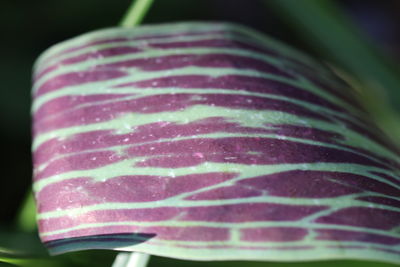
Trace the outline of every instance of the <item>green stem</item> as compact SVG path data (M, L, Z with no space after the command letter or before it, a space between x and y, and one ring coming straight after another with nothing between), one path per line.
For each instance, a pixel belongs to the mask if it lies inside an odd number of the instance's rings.
M120 25L122 27L133 27L139 25L142 21L150 7L153 2L153 0L135 0L131 5L128 10L121 22Z

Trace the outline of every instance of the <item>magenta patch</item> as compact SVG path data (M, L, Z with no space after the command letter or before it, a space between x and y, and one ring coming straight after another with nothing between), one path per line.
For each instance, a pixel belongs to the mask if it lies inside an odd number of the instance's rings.
M350 208L346 208L322 217L318 218L316 222L324 224L339 225L345 225L378 229L386 230L390 230L396 227L400 226L400 212L393 211L376 208L356 207L352 207Z
M270 94L279 95L304 101L314 104L327 107L331 109L343 112L344 110L336 105L308 91L290 85L282 82L262 78L237 75L230 75L215 77L204 75L186 75L182 76L174 76L164 77L147 80L136 82L121 84L114 87L117 88L131 87L138 88L147 88L148 91L152 88L180 88L223 89Z
M317 240L343 241L351 241L355 242L356 241L360 242L381 244L388 245L396 245L400 244L400 237L398 238L382 235L365 232L350 231L346 230L326 229L315 229L314 232L318 233Z
M171 177L149 176L126 176L110 178L105 181L96 181L90 178L77 178L48 185L37 194L38 201L42 203L49 203L45 206L40 206L38 211L43 212L54 210L58 208L63 209L68 209L97 204L118 202L122 203L158 201L172 197L177 196L186 192L191 192L223 182L233 178L238 174L232 173L204 173L200 174L192 174L183 176Z
M98 152L90 152L69 156L64 157L55 160L49 163L43 170L36 173L35 176L35 180L39 180L53 175L59 174L76 170L84 170L93 169L101 167L124 160L126 157L115 152L111 151L100 151Z
M294 227L270 227L266 228L255 228L241 229L241 240L249 242L288 242L299 241L303 239L308 233L307 229L300 228Z
M200 97L196 94L165 94L163 95L146 96L130 100L118 101L114 101L110 103L103 103L86 106L72 110L63 114L56 115L45 120L38 121L34 126L34 133L40 133L47 132L56 129L107 121L127 113L134 113L143 114L183 110L198 105L224 107L234 109L246 109L255 111L268 110L279 111L315 119L329 122L331 120L323 115L305 108L296 104L281 100L262 97L237 95L233 94L204 94Z
M94 131L71 135L68 139L62 140L52 139L40 145L34 152L35 164L40 164L45 162L58 155L70 153L83 152L86 150L105 148L116 146L134 144L170 138L183 137L189 137L195 135L214 133L234 133L257 134L276 134L282 136L292 137L328 143L334 143L343 137L337 134L312 128L290 125L265 125L273 129L261 127L244 127L236 123L230 122L224 118L220 117L211 117L206 119L200 120L185 124L181 124L166 122L152 123L139 126L127 134L114 134L112 130ZM151 160L141 164L149 165L153 161ZM204 158L197 155L192 160Z
M170 70L178 68L182 68L192 66L214 68L230 68L256 70L267 73L271 73L289 78L295 78L290 74L264 61L248 57L228 54L216 54L195 55L191 54L170 55L158 57L135 59L123 61L115 63L110 63L97 66L101 69L118 68L138 68L144 71L153 71Z
M269 138L233 137L231 138L202 138L170 142L164 142L145 145L132 146L126 152L131 156L156 156L142 162L137 166L170 167L195 166L203 162L237 163L258 165L265 164L302 163L322 162L349 163L353 163L376 166L382 168L386 167L365 157L347 151L319 146L283 140ZM202 153L203 157L196 157L196 153Z
M200 221L223 222L230 222L234 223L260 221L291 221L298 220L315 213L326 209L328 207L320 206L312 206L290 205L266 203L246 203L242 204L237 204L217 206L212 205L205 207L193 207L185 209L186 213L180 220L183 221Z
M105 81L111 79L119 78L127 75L127 73L123 71L117 70L108 70L94 69L94 70L75 72L64 74L52 78L39 87L35 94L36 97L40 96L46 93L70 86L75 86L83 84L92 82Z
M308 171L295 170L295 171L282 172L266 176L246 179L239 182L240 185L256 190L264 191L269 195L279 196L300 198L304 197L309 198L328 198L364 192L369 192L384 193L395 196L400 194L400 190L396 188L367 177L348 173L332 172Z
M128 96L133 96L136 94L132 93L133 94L105 94L83 95L77 95L65 96L53 99L45 103L35 112L34 116L36 121L40 121L49 117L53 116L58 113L63 113L67 112L72 109L77 108L81 106L88 105L92 105L98 102L114 100L114 101Z

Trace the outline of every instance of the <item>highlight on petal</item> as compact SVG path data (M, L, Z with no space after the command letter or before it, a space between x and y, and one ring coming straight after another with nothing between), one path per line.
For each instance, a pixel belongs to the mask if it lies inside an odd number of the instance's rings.
M102 248L141 252L175 258L201 260L248 260L287 261L337 259L355 259L400 262L400 154L371 121L357 102L356 93L322 64L295 50L243 26L225 23L178 23L139 27L132 29L113 28L85 34L52 47L39 58L35 66L33 92L33 119L34 190L38 206L38 221L41 239L53 254L85 249Z

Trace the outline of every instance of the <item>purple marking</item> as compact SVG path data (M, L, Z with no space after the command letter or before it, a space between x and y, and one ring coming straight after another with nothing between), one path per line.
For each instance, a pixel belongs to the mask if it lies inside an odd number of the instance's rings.
M341 145L341 141L345 141L345 137L337 132L327 131L316 128L287 124L265 124L265 126L276 128L273 133L277 135L291 137L300 138L320 142L332 144Z
M344 109L331 102L308 91L290 85L282 82L261 78L238 75L230 75L215 77L204 75L185 75L181 76L173 76L157 78L138 82L126 83L115 86L115 88L133 87L140 88L191 88L214 89L228 89L242 91L279 95L300 100L305 101L337 111L344 112Z
M39 87L38 90L34 93L36 98L37 97L53 91L61 89L68 86L75 86L87 83L93 82L104 81L119 78L128 75L128 73L120 70L114 69L94 69L77 72L72 72L64 74L59 75L48 80Z
M316 70L309 66L293 58L291 58L286 55L282 54L278 51L273 50L267 47L262 43L258 42L256 43L249 39L247 35L237 34L237 33L233 35L241 36L248 41L248 43L231 39L215 39L192 41L185 41L169 43L157 43L149 44L149 46L160 49L182 48L205 47L229 48L238 49L242 49L260 53L271 57L280 58L289 62L296 65L300 65L302 69L306 68L310 70L315 72Z
M102 148L107 148L111 146L135 144L171 138L200 135L200 134L219 133L272 134L282 136L293 137L341 145L336 141L345 138L337 133L307 127L292 125L265 125L269 127L275 127L272 129L254 127L244 127L237 123L234 123L222 117L209 117L209 118L198 120L185 124L181 124L166 122L152 123L139 126L127 134L115 134L110 130L88 132L73 135L64 140L50 139L39 146L34 153L34 161L36 166L45 162L56 156L68 153L73 153Z
M64 96L57 98L51 100L45 103L35 112L34 117L36 122L49 117L53 116L58 113L63 113L67 111L78 107L81 105L91 105L96 102L114 100L118 100L118 99L130 96L134 96L136 94L106 94L84 95L72 95Z
M351 194L362 192L362 190L337 183L331 180L339 175L336 173L330 172L308 171L295 170L293 171L289 171L253 178L248 178L238 182L238 186L244 186L247 188L253 189L268 195L295 198L328 198ZM348 174L342 174L344 178L348 178Z
M101 151L97 152L88 152L70 156L66 156L59 159L57 159L52 162L43 170L35 174L35 181L54 175L76 170L85 170L97 168L117 162L124 160L127 156L120 155L115 152L111 151Z
M374 192L387 195L398 196L400 192L397 188L364 176L341 172L307 171L295 170L291 171L277 173L254 178L249 178L239 181L238 184L253 189L268 192L269 195L290 197L323 198L327 198L364 192Z
M39 228L41 233L64 229L80 225L86 223L124 222L134 221L139 222L149 222L164 221L174 219L181 221L200 221L229 222L236 223L241 222L264 221L290 221L299 220L305 217L329 208L325 206L312 206L290 205L263 203L248 203L244 204L223 205L215 206L187 207L169 207L153 208L102 210L92 211L79 215L68 215L61 217L38 220Z
M389 210L375 208L359 207L352 207L350 208L345 208L338 211L330 214L326 216L320 217L316 220L316 222L324 224L345 225L361 227L378 229L387 230L400 226L400 212L397 212Z
M180 195L186 192L191 192L229 180L237 176L237 173L214 173L192 174L174 177L148 176L123 176L110 178L105 181L96 181L88 177L78 178L66 180L48 185L39 192L36 197L41 204L39 208L39 212L47 212L59 208L64 209L77 208L97 204L119 202L125 203L136 202L144 202L157 201Z
M143 227L139 228L140 232L149 233L155 233L157 239L167 240L190 241L212 242L219 241L227 241L229 238L229 230L225 228L219 227L192 227L188 226L182 227Z
M103 58L121 55L128 54L133 54L141 52L143 50L137 47L127 46L117 46L119 47L114 47L102 49L92 52L85 53L80 55L68 58L61 61L62 62L59 63L68 65L69 64L73 64L93 59Z
M251 44L245 43L241 41L237 41L233 39L213 38L215 39L209 39L190 41L182 41L162 43L150 43L149 46L159 49L170 49L183 48L204 47L208 47L215 48L213 47L222 48L235 48L242 49L251 50L259 52L264 51L258 47ZM271 55L271 51L267 54ZM272 54L275 56L277 54Z
M264 221L294 221L299 220L305 217L326 209L326 206L315 206L289 205L265 203L246 203L242 204L224 205L216 206L194 207L186 208L184 215L179 221L196 221L219 222L229 222L234 223Z
M128 38L120 37L121 38L102 39L98 40L94 40L82 45L77 46L69 48L52 55L52 56L46 58L42 65L46 65L49 61L54 59L60 56L70 53L87 48L94 46L94 48L98 45L113 43L125 42L129 40Z
M374 159L385 165L388 169L393 170L399 170L400 168L400 164L397 162L387 157L385 157L379 154L376 154L375 151L372 151L365 149L344 144L338 143L339 146L353 150L353 151L363 155Z
M62 60L56 63L56 65L52 65L42 71L37 75L35 77L34 81L38 80L46 74L56 70L63 66L73 64L79 63L85 61L92 60L96 60L108 57L116 56L126 54L132 54L137 53L143 51L136 47L120 46L122 47L114 47L103 49L93 52L89 52Z
M400 238L393 237L391 236L387 236L365 232L351 231L347 230L325 229L314 229L315 232L318 233L317 240L340 241L348 241L368 243L373 243L387 245L395 245L400 244Z
M78 73L72 72L59 75L46 81L37 91L35 96L39 96L48 92L60 89L67 86L83 84L89 82L112 79L128 75L119 69L124 68L138 68L144 71L156 71L167 70L191 66L215 68L251 69L282 76L289 78L294 78L293 76L282 70L266 62L248 57L225 54L208 54L202 55L182 54L180 55L175 55L127 60L114 63L101 64L97 65L92 71L82 71ZM52 66L43 72L47 73L57 68Z
M244 49L258 52L277 57L277 54L268 49L261 49L253 45L248 44L230 39L219 39L214 39L193 41L183 41L163 43L164 42L150 42L142 46L138 43L139 46L119 46L97 50L93 52L89 52L62 60L58 63L49 67L42 71L35 77L35 81L41 78L45 74L57 69L61 66L77 63L88 60L100 58L103 58L121 55L130 54L141 52L145 49L153 48L158 49L166 49L189 48L201 47L206 48L225 48Z
M154 156L141 162L137 166L143 166L154 167L159 166L172 168L183 166L193 166L203 162L217 162L247 164L273 164L296 163L330 162L341 163L352 163L370 166L376 166L382 168L386 167L369 159L347 151L319 146L306 144L284 140L254 137L232 137L228 138L199 138L195 139L155 143L143 145L132 146L126 152L131 156ZM200 158L195 156L196 153L202 153L204 157Z
M376 166L382 168L387 167L362 156L342 150L284 140L254 137L254 138L235 137L231 138L201 138L186 140L154 143L132 146L126 150L127 155L119 155L111 151L91 152L65 156L52 162L42 171L36 175L36 180L53 175L69 171L96 168L116 162L121 160L138 156L153 156L135 164L137 166L178 168L176 167L194 166L206 162L228 162L246 164L269 164L323 162L335 162L352 163ZM356 188L360 186L365 189L385 194L398 195L398 190L386 184L373 180L363 184L358 183L348 184ZM39 150L35 155L39 155L38 160L48 159L47 155L57 155L68 152L68 147L61 143L55 146L56 139L47 142L48 150ZM35 167L42 162L35 160ZM74 140L83 140L78 137Z
M183 208L173 207L163 207L159 208L153 208L131 209L100 210L88 212L80 215L68 215L60 217L47 219L40 219L38 222L39 229L41 233L65 229L87 223L121 222L129 222L133 221L140 222L152 222L169 220L179 215Z
M219 34L223 35L228 33L231 34L231 30L227 31L228 30L214 30L216 31L193 32L184 32L172 34L145 35L134 37L129 38L123 37L106 39L102 39L90 41L85 44L66 49L51 56L46 58L42 64L45 65L49 61L62 55L63 55L80 50L91 47L96 48L96 46L105 44L114 43L117 45L122 42L133 41L152 39L160 39L177 37L192 36L204 35L215 34Z
M166 94L160 95L148 96L130 100L118 101L107 103L96 104L75 109L61 114L57 114L53 117L35 122L34 127L34 134L46 132L56 129L99 122L107 121L112 119L125 113L152 113L182 110L197 105L213 106L224 107L233 109L264 110L271 110L284 112L300 116L308 117L324 121L330 121L330 119L318 113L290 102L262 97L237 95L233 94Z
M253 228L241 229L241 240L249 242L286 242L301 241L306 237L308 232L307 229L300 228L294 227L270 227L266 228Z
M220 54L215 53L211 54L203 54L199 55L191 54L186 54L172 55L156 57L127 60L114 63L101 64L97 66L99 69L126 68L138 68L144 71L156 71L177 69L191 66L215 68L224 68L245 69L254 70L277 75L289 78L294 78L292 75L264 61L244 56L225 54Z
M380 172L372 171L370 173L378 176L388 181L400 186L400 179L394 176L391 176Z
M56 138L53 138L41 144L34 152L33 161L35 167L47 162L52 159L58 156L65 154L77 152L85 152L85 150L95 149L102 148L106 148L113 145L112 144L106 145L102 145L101 137L109 135L113 132L109 130L104 131L93 131L88 133L84 133L76 134L72 136L67 139L60 140Z

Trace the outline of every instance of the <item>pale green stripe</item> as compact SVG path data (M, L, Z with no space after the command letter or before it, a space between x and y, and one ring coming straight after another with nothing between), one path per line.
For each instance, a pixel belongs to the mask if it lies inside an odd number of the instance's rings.
M276 135L270 134L251 134L229 133L211 133L207 134L203 134L194 136L190 136L170 138L159 139L155 141L144 142L132 144L120 145L103 148L87 150L75 153L70 153L59 155L58 157L54 157L50 160L36 167L36 171L41 171L53 162L59 159L70 156L75 155L92 152L105 151L113 151L120 154L124 154L124 150L130 147L134 146L138 146L152 144L156 144L166 142L177 141L190 140L194 138L212 138L214 139L219 138L242 137L255 137L268 138L282 140L286 140L299 143L319 146L328 148L332 148L345 151L354 153L365 157L371 160L375 161L375 158L358 152L351 149L336 145L320 142L305 139L290 137ZM377 180L382 180L390 185L400 189L400 186L388 181L381 178ZM141 157L140 160L138 159L133 160L132 164L139 161L144 160L151 158L152 157ZM95 169L86 170L89 176L91 171L95 171ZM382 164L386 165L386 162L378 161ZM157 155L153 157L166 156L164 155ZM47 179L52 177L48 177Z
M175 257L180 258L185 255L184 259L199 260L204 260L204 255L207 255L207 259L212 260L241 260L258 261L262 260L273 261L296 261L338 259L353 259L358 258L364 260L379 260L389 262L398 263L399 257L391 253L386 252L373 249L355 249L327 248L315 246L315 248L308 250L271 250L267 248L263 250L248 250L240 248L226 249L217 249L213 248L207 249L197 249L163 246L165 247L159 247L149 244L141 243L136 246L121 247L120 250L136 251L148 253L155 255L167 257ZM340 245L340 241L336 244Z
M271 247L282 247L296 245L310 245L316 243L327 245L332 245L332 243L336 243L338 241L330 240L307 240L287 242L262 242L246 241L234 242L234 240L220 241L213 241L209 242L203 241L190 241L168 240L161 240L157 239L153 244L167 244L171 246L178 245L178 244L185 245L194 245L217 244L221 244L237 246L244 245L242 244L248 245L252 244L254 246L263 246L267 245ZM375 244L371 243L365 244L367 242L359 241L339 241L340 244L345 244L349 245L352 244L356 244L360 245L360 243L367 246L371 245L375 247L387 248L389 247L393 249L400 248L400 245L392 245L392 246L381 244ZM328 229L337 228L335 227L330 227L325 226L325 227L314 227L309 230ZM389 235L388 236L386 232L386 236L393 237L393 235ZM237 231L237 228L233 228L232 230ZM361 228L357 230L361 233ZM149 240L149 243L152 243L152 240Z
M168 122L180 124L190 123L199 120L215 117L222 117L231 122L239 122L241 126L248 127L263 127L265 123L282 124L288 123L293 124L307 126L307 121L301 120L296 116L282 112L270 111L262 111L256 112L249 110L233 109L229 109L221 107L211 106L196 105L183 110L179 110L172 112L146 113L147 114L130 113L117 117L113 120L91 124L59 129L38 135L34 138L32 150L35 150L43 143L53 138L64 139L72 135L99 130L114 130L116 134L125 134L131 132L137 127L152 123L161 122Z
M145 50L154 50L157 48L150 48L145 46L156 44L165 44L179 42L189 42L206 40L213 39L221 39L233 41L239 41L248 44L255 45L259 47L264 45L253 40L245 37L239 37L234 33L216 34L210 34L198 36L183 36L164 38L163 39L157 38L151 38L144 40L136 40L120 41L116 43L108 43L95 45L77 50L78 51L72 51L47 60L40 65L36 66L35 72L38 74L43 70L52 65L56 65L60 61L78 56L83 55L89 52L96 52L103 49L117 47L128 46L133 48L137 48ZM323 70L319 69L315 70L323 75ZM178 48L161 48L164 50L176 49ZM258 52L266 56L269 53L264 53ZM271 56L275 59L277 57Z
M261 250L245 249L240 247L228 248L224 249L208 248L200 249L186 248L175 246L156 244L151 239L149 241L129 246L123 246L115 248L115 250L128 251L135 251L165 257L181 258L183 254L185 259L205 261L205 255L207 260L227 260L270 261L291 261L330 260L334 259L343 260L347 259L354 260L354 259L379 261L398 263L400 257L394 254L376 249L372 244L365 249L355 249L331 248L315 246L315 242L301 245L310 245L316 248L308 250L274 250L270 247L259 244L252 246L263 246ZM50 252L53 255L62 253L90 248L92 244L73 243L58 247L52 248ZM211 245L219 245L222 243L214 242L204 242L204 246ZM326 242L330 245L340 245L342 242ZM355 244L360 245L357 241Z
M118 117L109 121L60 129L36 136L34 140L32 149L35 150L43 143L53 138L63 139L75 134L99 130L115 130L116 135L131 132L130 128L161 121L181 124L192 122L210 117L210 113L214 117L224 117L231 122L239 123L242 127L250 127L263 128L265 123L278 124L288 124L304 126L334 132L345 136L346 140L340 143L365 149L368 151L373 151L385 157L399 159L397 155L369 139L347 128L342 128L337 125L307 118L300 117L282 112L270 111L261 111L255 112L251 110L230 109L226 108L197 105L186 109L173 112L163 112L152 114L139 114L133 113Z
M130 75L126 77L84 84L77 86L69 86L59 90L53 91L35 98L32 108L32 112L36 111L43 104L53 99L64 96L81 95L83 91L85 95L104 93L110 94L131 93L133 89L131 88L110 88L110 87L122 84L136 82L156 78L165 77L166 73L165 71L150 71L152 72L141 71L137 69L132 73L135 75ZM298 81L275 75L252 70L241 70L229 68L203 68L190 66L192 67L188 67L170 70L167 72L169 76L182 75L207 75L213 77L218 77L226 75L240 75L244 76L269 79L280 82L306 90L319 96L330 102L342 107L350 111L355 114L359 114L361 112L356 109L337 97L308 83L301 79ZM176 89L177 93L183 89Z
M200 33L206 33L212 31L226 31L235 34L241 33L248 36L252 39L258 41L260 45L264 45L266 48L278 51L284 55L288 55L299 60L299 61L316 66L321 66L305 54L304 54L280 42L251 29L237 24L229 23L225 23L189 22L183 23L171 23L156 25L142 26L134 29L114 28L103 29L84 34L55 45L45 51L38 59L36 65L39 65L49 57L68 49L95 41L111 39L122 37L128 38L137 37L142 37L154 35L176 34L181 32Z
M54 45L49 48L41 54L36 63L37 65L44 61L48 58L53 56L66 50L92 42L117 38L124 38L143 37L155 35L164 35L184 33L203 33L207 34L211 31L217 31L231 29L222 24L204 23L169 23L167 24L162 24L154 26L150 25L137 27L133 29L129 29L120 27L107 28L94 31L77 36ZM209 29L211 25L212 29Z
M178 245L193 245L197 246L206 245L212 245L210 244L218 245L243 246L253 246L268 247L272 248L277 247L289 247L297 245L318 245L316 246L333 245L338 241L322 240L316 240L314 239L310 240L306 240L287 242L266 242L268 241L261 242L247 241L238 239L234 240L232 239L225 241L190 241L168 240L158 240L160 239L153 240L149 240L148 243L155 245L166 245L174 247ZM365 246L373 246L377 248L387 248L396 249L396 246L392 246L381 244L366 243L361 241L340 241L340 245L360 245L360 243ZM232 235L232 232L237 232L239 238L240 233L240 229L234 228L230 229ZM309 230L329 229L333 229L326 227L317 227ZM295 227L295 224L290 226ZM126 237L127 239L130 237Z
M258 176L288 170L292 170L298 168L301 170L320 170L318 165L314 166L315 163L293 164L287 164L287 166L294 165L294 167L289 169L282 169L278 168L277 171L269 171L267 172L263 169L267 168L271 169L273 165L259 165L247 167L245 164L221 163L206 162L200 165L189 167L176 168L172 169L168 168L146 167L132 167L135 163L139 163L148 158L142 157L122 161L95 169L72 171L59 174L37 181L34 186L35 191L38 192L46 186L63 180L76 179L80 177L90 177L95 180L100 181L105 181L119 176L130 175L142 175L174 177L190 174L200 174L206 172L222 171L223 172L233 172L238 173L245 172L251 174L257 171L257 173L253 176ZM354 169L348 169L347 172L360 175L365 176L378 181L389 185L395 188L399 188L399 185L394 183L379 176L368 173L372 169L364 165L349 164L355 166ZM337 165L335 170L333 167L327 170L334 171L344 172L346 171L339 168L343 168L343 163L325 163L333 166ZM374 167L373 171L387 172L388 171Z
M244 38L239 38L235 37L237 38L230 38L234 40L237 39L243 41L244 41ZM109 45L103 45L106 47L114 47L112 46L114 45L107 44ZM93 48L87 48L89 49L85 49L89 51L93 50ZM317 69L315 70L318 71L322 70L323 69L319 68ZM197 40L195 39L200 39L200 38L192 38L190 39ZM247 38L246 38L247 40L245 41L250 42ZM281 62L284 62L284 60L281 60ZM176 41L176 36L174 40ZM202 39L204 38L201 38L201 40ZM132 42L127 42L130 43ZM322 71L321 74L323 73ZM183 39L185 39L184 37ZM99 47L101 47L100 45ZM251 53L253 53L252 51ZM268 58L270 58L269 56ZM279 60L278 62L280 62ZM280 63L279 65L281 65ZM330 79L329 81L331 81ZM114 46L115 47L115 44Z
M42 213L37 217L41 219L63 216L63 215L76 216L88 211L106 209L142 208L161 207L169 206L173 207L182 206L186 207L201 206L206 206L241 203L276 203L302 205L334 205L335 208L351 207L358 206L380 208L388 210L400 211L400 209L378 204L355 200L354 197L371 195L384 196L378 193L364 193L348 195L338 197L322 199L275 197L266 195L251 198L241 199L190 201L186 200L182 202L183 199L194 194L226 186L232 185L241 180L252 177L271 174L284 171L297 170L306 170L343 171L348 164L294 164L262 165L252 166L236 164L226 164L204 163L194 168L181 168L172 170L164 169L164 176L170 176L172 180L176 176L191 174L215 172L236 172L241 174L237 177L232 179L212 186L210 186L159 201L135 203L110 203L100 204L72 209ZM158 175L156 168L138 168L132 169L132 173L114 174L123 168L125 171L127 167L117 166L121 164L117 163L110 166L106 166L98 169L105 169L96 173L102 177L97 176L93 172L93 179L99 181L107 181L103 177L114 177L124 175ZM38 185L39 181L34 186L34 191L39 192L45 185ZM77 175L62 179L75 178L79 176L89 176L87 175ZM190 172L181 173L181 169L189 169ZM171 171L170 175L166 174Z
M89 212L107 210L139 209L150 208L181 207L179 208L202 207L207 206L207 207L227 205L255 203L291 205L307 205L312 207L316 205L327 206L331 206L331 208L311 215L302 221L307 222L311 222L317 218L330 214L341 209L348 208L360 207L380 209L400 212L400 208L372 203L372 205L367 202L354 200L355 197L364 196L383 196L379 194L368 194L364 193L348 195L330 198L320 198L316 199L304 198L275 197L266 195L266 196L232 199L208 200L200 200L192 201L183 199L186 195L190 196L200 192L194 191L181 196L169 198L158 201L140 202L124 203L118 202L98 204L76 208L72 208L61 210L47 212L43 212L37 215L37 219L42 220L66 216L71 218L75 218ZM208 190L216 189L209 186ZM221 183L219 187L223 187ZM80 190L74 189L78 192Z
M262 61L266 63L274 65L279 68L281 64L280 60L266 55L242 49L234 48L181 48L177 49L155 49L147 50L141 53L134 53L109 57L90 59L80 62L74 64L62 65L57 69L51 72L47 73L38 80L35 83L32 90L35 91L46 82L60 75L73 72L80 72L96 68L99 65L115 63L136 59L145 59L156 58L164 56L181 55L209 55L220 54L237 56L241 56ZM129 71L131 72L136 69L131 67L127 68L120 67L118 68L112 68L116 70ZM171 68L167 68L164 72L168 72ZM284 72L283 66L281 66L281 67Z
M167 122L179 124L184 124L191 123L209 118L222 117L228 122L237 123L244 127L263 128L265 123L278 124L292 124L304 126L313 126L310 120L303 120L294 115L276 111L266 111L252 112L251 110L229 109L221 107L211 106L196 105L183 110L179 110L172 112L149 113L143 114L132 113L123 115L112 120L103 122L60 129L38 135L35 139L33 145L34 151L41 144L53 138L65 139L75 134L84 133L99 130L108 130L115 131L115 134L122 134L131 133L137 127L152 123L161 122ZM336 125L331 125L332 129ZM319 124L319 121L314 122Z
M166 221L145 222L133 221L115 222L93 223L84 223L74 227L64 228L60 230L50 231L41 233L40 236L45 237L57 234L67 233L68 232L88 228L99 228L109 226L139 226L148 227L152 226L175 227L215 227L236 229L251 228L274 227L301 227L308 228L312 230L317 229L332 229L332 228L340 230L359 231L382 235L392 237L400 237L400 233L390 232L383 230L353 226L321 224L301 221L280 221L276 222L272 221L264 221L242 222L239 223L235 222L223 222L201 221L187 221L165 220Z
M208 35L194 36L171 37L162 39L156 38L151 38L144 40L138 40L120 41L116 43L108 43L95 45L66 53L60 54L58 57L50 58L44 62L42 61L41 65L36 65L35 72L38 74L46 68L56 64L61 61L67 59L82 55L91 52L96 52L103 49L127 46L134 48L146 49L146 44L153 44L172 43L182 41L184 42L199 41L208 39L231 38L230 34L206 34ZM164 48L167 50L169 48Z
M126 77L119 78L103 81L87 83L75 86L69 86L62 89L50 92L35 98L33 106L33 111L37 110L44 103L56 98L64 96L77 95L81 95L84 91L84 95L99 94L113 94L128 93L132 92L133 87L111 88L114 86L127 83L138 82L150 79L158 78L169 76L198 75L206 75L212 77L218 77L228 75L240 75L259 78L264 78L286 83L291 83L291 80L287 78L252 70L228 68L207 68L191 66L176 69L157 71L142 71L138 69L132 71L133 75ZM178 93L180 89L177 88ZM298 84L294 81L295 84Z
M266 242L259 242L239 240L232 240L232 239L225 241L189 241L169 240L151 239L145 242L155 246L178 247L182 245L202 246L209 245L221 245L234 246L238 248L246 246L257 247L269 249L277 248L281 247L304 246L310 245L313 246L330 246L334 245L339 244L343 246L348 245L354 245L370 247L386 249L390 248L396 250L396 246L390 246L382 244L369 243L361 241L346 241L314 240L309 240L286 242ZM236 229L232 229L231 231L236 231ZM332 229L330 228L321 228L324 229ZM197 248L195 253L198 253Z
M277 61L278 65L281 65L280 62L285 62L281 60L279 62L279 60ZM328 97L325 96L326 99L329 99L331 97L328 93ZM254 54L252 53L258 54L255 52L250 52L250 54ZM317 70L321 70L323 68L317 68ZM238 38L242 40L244 38ZM332 79L328 80L331 82ZM266 57L269 58L271 59L271 57ZM316 91L320 91L322 90L318 90ZM323 73L322 71L321 74ZM246 39L248 39L247 37Z
M78 109L95 105L138 99L145 97L178 94L196 94L198 99L201 100L203 94L222 94L244 96L252 96L285 101L291 103L298 105L306 109L314 111L318 113L322 113L329 116L331 114L351 121L357 124L358 120L344 113L330 109L320 105L294 98L274 94L235 90L236 89L218 89L184 88L180 89L174 88L167 88L163 89L153 88L131 88L123 90L118 89L118 93L123 94L123 93L134 94L130 96L115 99L103 100L101 101L84 103L67 110L48 115L45 119L50 119L53 117L61 116L63 114L71 112ZM253 112L257 112L257 110L253 110Z
M95 181L101 181L105 182L109 178L126 175L142 175L174 177L192 174L198 174L214 172L235 173L241 173L240 177L235 179L264 175L291 170L323 170L330 171L347 170L353 172L359 172L359 165L351 164L323 163L292 164L260 165L255 166L243 164L206 162L195 166L170 169L170 168L145 167L135 168L132 167L134 163L138 163L145 158L134 159L122 161L107 165L96 169L72 171L60 174L47 178L39 180L34 183L34 191L37 193L46 186L53 183L69 179L73 179L90 176ZM364 168L370 170L381 171L377 168Z

